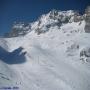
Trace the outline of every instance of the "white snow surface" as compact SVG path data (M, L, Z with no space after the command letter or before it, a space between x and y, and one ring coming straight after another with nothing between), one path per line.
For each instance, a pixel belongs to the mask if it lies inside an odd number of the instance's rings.
M36 34L34 30L22 37L8 38L0 38L0 84L0 88L5 87L19 87L19 90L90 90L90 62L89 58L88 61L84 60L80 60L80 51L85 48L88 47L90 47L90 41L89 43L90 38L90 34L84 32L85 22L86 21L82 21L80 22L75 22L69 23L62 25L59 29L57 26L53 27L50 28L48 32L38 35ZM18 62L21 58L22 62ZM6 60L9 60L13 63L11 63ZM13 60L16 60L17 58L17 63ZM20 50L21 51L14 51L16 50ZM21 47L24 49L21 49L19 48ZM7 56L6 57L6 58L3 57ZM24 53L23 55L21 54Z

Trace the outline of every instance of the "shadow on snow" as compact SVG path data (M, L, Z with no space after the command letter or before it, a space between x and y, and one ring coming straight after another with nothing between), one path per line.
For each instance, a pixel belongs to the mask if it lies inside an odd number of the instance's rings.
M21 47L18 48L11 52L6 51L6 50L1 47L0 48L0 60L1 60L6 63L9 64L20 64L25 62L26 60L25 56L26 52L22 52L23 48Z

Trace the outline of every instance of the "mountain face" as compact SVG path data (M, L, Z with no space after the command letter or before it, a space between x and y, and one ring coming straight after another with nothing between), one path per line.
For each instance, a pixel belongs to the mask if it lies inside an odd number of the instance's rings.
M84 17L83 16L79 14L79 12L71 10L67 11L52 10L52 12L51 10L48 14L42 15L36 22L30 23L26 23L28 24L24 23L20 22L21 23L15 23L13 24L11 32L10 32L4 35L7 37L14 37L26 35L27 33L33 30L38 34L44 33L48 31L51 27L57 26L59 28L64 24L75 22L80 22L84 20Z
M15 23L13 24L11 32L5 34L5 37L12 37L23 36L27 34L27 33L32 31L33 30L38 34L44 33L48 31L51 27L57 26L59 28L64 24L75 22L80 22L84 20L85 20L86 24L85 28L85 32L89 32L90 20L89 21L90 17L90 7L87 7L86 11L85 9L85 13L84 15L80 15L78 11L71 10L67 11L51 10L53 11L51 11L47 14L42 15L36 22L30 23L22 23L24 22Z
M6 32L4 36L7 37L14 37L23 36L27 34L31 29L31 26L28 24L20 22L18 23L15 22L12 27L12 28L11 32L7 33Z
M82 20L77 20L77 17L79 16L76 16L78 13L71 10L69 11L61 11L53 10L51 11L47 14L46 15L42 15L40 19L36 22L33 24L32 23L31 29L34 29L37 34L40 34L46 32L51 28L57 26L59 28L64 24L71 23L75 21L76 22L78 22Z
M86 16L85 20L86 22L85 31L86 33L90 33L90 6L88 6L85 12Z
M14 88L21 90L90 90L90 41L89 43L90 37L89 33L90 27L89 29L90 24L89 17L89 12L90 10L88 6L84 15L81 15L76 11L71 10L67 11L61 11L53 10L48 13L43 15L35 22L27 24L23 23L15 23L12 28L12 31L6 35L10 38L3 37L5 38L0 38L0 89L16 89Z

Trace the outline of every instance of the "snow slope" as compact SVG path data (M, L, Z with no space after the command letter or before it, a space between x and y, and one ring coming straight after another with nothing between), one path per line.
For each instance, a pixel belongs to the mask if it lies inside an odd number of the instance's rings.
M80 53L85 49L86 51L89 47L90 49L90 44L89 39L90 41L90 37L89 33L85 33L84 29L85 25L85 21L84 20L80 22L78 22L66 23L60 26L60 28L58 28L57 24L55 27L51 26L48 31L48 32L37 35L37 32L36 34L33 27L33 30L24 36L9 38L0 38L0 88L5 87L18 87L19 90L90 90L90 60L89 56L87 57L84 55L80 55ZM46 24L45 22L44 26ZM90 54L89 51L88 54Z

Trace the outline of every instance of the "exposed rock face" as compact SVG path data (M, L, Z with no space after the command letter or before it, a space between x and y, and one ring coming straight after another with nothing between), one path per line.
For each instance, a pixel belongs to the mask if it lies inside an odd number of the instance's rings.
M46 32L50 29L49 28L57 26L59 29L62 25L75 22L81 22L83 20L83 16L79 14L79 12L73 10L63 11L55 10L50 11L48 14L46 14L41 16L37 22L38 23L35 23L31 26L34 27L30 29L36 30L34 31L38 34L41 34Z
M12 28L11 32L5 34L6 37L14 37L26 35L27 33L33 30L38 34L38 35L46 32L51 28L57 26L55 27L61 28L62 25L75 22L78 23L76 22L80 22L84 20L86 21L85 30L86 33L89 33L90 31L90 7L89 5L85 11L85 14L83 15L81 15L80 16L79 11L70 10L66 11L53 10L48 13L43 15L36 21L32 23L28 23L26 24L21 22L19 23L15 23L12 27Z
M87 48L82 49L80 53L80 60L87 62L90 62L90 47L85 47Z
M81 56L90 57L90 48L86 47L88 48L84 48L80 53L80 58Z
M29 24L24 24L26 23L18 22L20 23L15 23L13 24L11 32L5 34L6 37L15 37L22 36L28 33L31 29L29 28L31 28Z
M85 19L84 18L82 15L81 16L77 10L74 15L74 22L79 22Z
M90 33L90 6L88 6L85 12L86 15L85 18L86 23L85 30L86 33Z

